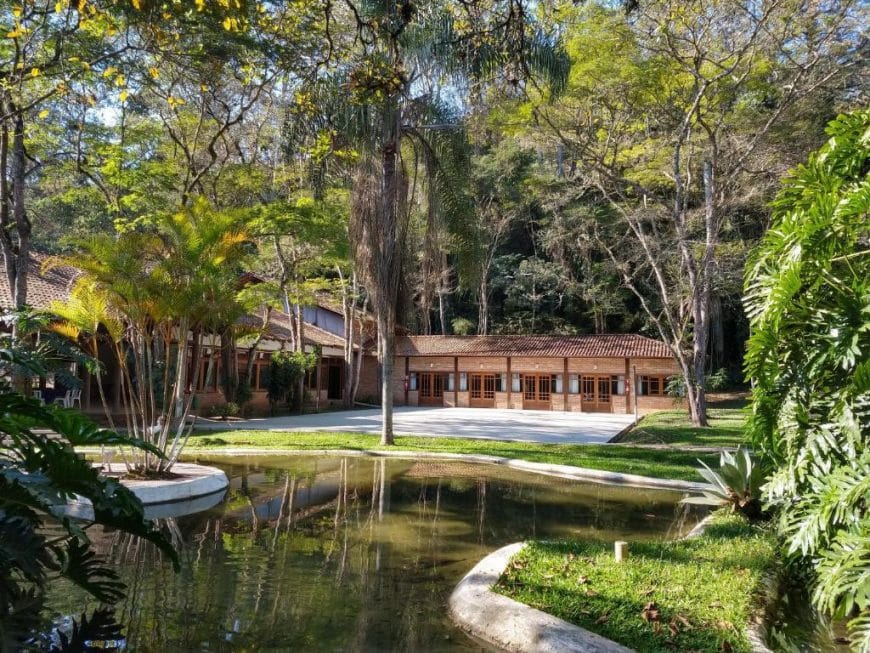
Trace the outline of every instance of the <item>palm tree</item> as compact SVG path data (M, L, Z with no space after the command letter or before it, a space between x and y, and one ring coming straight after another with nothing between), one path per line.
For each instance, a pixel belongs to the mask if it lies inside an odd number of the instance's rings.
M57 307L59 316L66 317L69 335L80 335L82 328L94 339L102 333L110 345L112 361L118 370L122 404L128 434L152 444L166 456L161 458L149 452L139 453L132 467L146 473L167 471L177 459L191 431L184 429L201 372L202 351L207 337L216 345L216 334L223 333L245 312L237 297L239 268L246 254L247 235L239 226L238 215L212 210L203 199L176 213L159 218L156 228L141 232L126 232L114 237L102 233L79 243L80 252L50 260L49 265L69 265L83 271L66 306ZM104 400L108 419L112 413ZM93 339L96 355L101 351ZM220 343L225 350L231 343Z
M357 263L367 288L377 319L381 369L382 423L381 443L393 444L393 371L398 295L401 282L405 240L411 202L417 186L409 175L409 158L438 153L432 136L446 129L459 129L458 120L432 124L431 119L439 113L439 99L421 92L423 79L447 80L457 99L472 86L499 79L499 84L513 90L538 73L557 91L565 82L569 60L556 42L534 25L523 0L494 0L485 7L469 3L362 0L348 3L355 23L355 38L348 58L352 63L342 76L341 108L334 122L360 154L354 170L350 233ZM430 169L438 167L437 159L431 160ZM463 102L452 100L458 109Z

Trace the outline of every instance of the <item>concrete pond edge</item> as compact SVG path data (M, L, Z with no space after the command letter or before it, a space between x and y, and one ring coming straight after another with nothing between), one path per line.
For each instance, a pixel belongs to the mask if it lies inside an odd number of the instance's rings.
M146 480L120 479L120 483L134 493L144 506L188 501L215 494L229 488L229 481L224 471L215 467L193 463L178 462L173 465L172 471L178 477L164 480ZM107 471L111 474L123 473L125 466L119 463L111 463ZM84 498L73 503L85 505L91 503ZM89 449L76 449L84 453L94 453Z
M643 488L691 492L700 492L709 488L708 484L679 480L658 478L549 463L542 463L483 454L466 454L462 453L368 450L322 449L283 449L214 447L215 448L192 448L185 451L185 456L200 456L287 455L323 455L358 456L410 459L440 459L497 465L521 471L566 479Z
M634 653L632 649L542 611L492 591L513 558L526 546L527 542L518 542L503 547L483 558L460 581L448 599L448 615L459 628L475 639L511 653ZM753 653L773 653L766 644L765 612L776 594L776 584L766 577L763 582L764 599L747 626L747 636ZM714 515L708 515L691 530L683 539L695 538L703 534Z
M448 615L459 628L474 638L512 653L534 652L543 653L631 653L632 650L597 634L492 591L492 587L498 582L513 557L527 545L524 541L505 546L486 556L460 581L448 599Z

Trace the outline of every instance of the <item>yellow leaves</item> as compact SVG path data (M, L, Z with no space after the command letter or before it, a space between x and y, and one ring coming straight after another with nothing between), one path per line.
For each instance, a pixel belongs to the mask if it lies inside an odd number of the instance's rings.
M225 17L222 23L223 26L226 31L240 31L240 23L238 19L230 17Z
M40 75L40 71L38 67L33 67L30 72L30 76L33 78L37 77Z
M141 10L141 0L131 0L132 6L133 4L134 9L139 10Z
M38 115L39 119L44 119L48 117L50 113L48 109L42 109L44 110L40 111Z
M124 103L128 97L129 96L129 92L127 90L123 90L119 95L120 102Z
M205 0L195 0L195 4L197 8L197 12L198 11L202 12L205 6Z
M150 67L148 70L149 75L155 80L159 78L160 74L159 70L155 67Z
M167 97L167 101L170 107L181 106L185 105L186 103L185 99L175 97L171 95Z
M110 66L105 69L105 70L102 75L104 78L108 78L112 76L119 71L118 70L115 66Z
M124 87L126 84L126 79L124 75L122 74L118 74L115 79L115 85L119 87Z
M55 4L55 12L59 14L63 12L65 5L61 0L58 0Z
M53 332L72 341L77 341L82 331L75 325L69 322L53 322L48 325L48 329Z
M12 8L12 14L17 18L19 18L22 14L22 7L18 6L16 6Z
M83 13L86 7L86 0L78 0L77 7L77 9L80 14Z

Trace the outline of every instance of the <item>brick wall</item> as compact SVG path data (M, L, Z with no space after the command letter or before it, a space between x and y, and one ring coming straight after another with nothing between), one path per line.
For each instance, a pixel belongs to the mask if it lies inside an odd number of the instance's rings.
M684 399L676 399L670 396L638 396L638 410L639 414L644 415L663 410L672 410L682 408L686 408L686 403Z
M602 374L621 375L625 374L625 358L594 358L580 359L574 358L568 360L568 366L569 374Z
M379 399L380 395L380 389L378 381L378 362L376 356L365 355L363 358L360 370L360 377L357 395L357 399L368 399L372 398Z
M453 357L409 357L409 367L410 371L414 371L423 372L427 371L432 372L454 372L454 361ZM401 369L404 370L404 357L397 357L397 370L401 365Z
M562 373L564 370L564 358L519 357L512 357L511 362L511 372L542 373Z
M478 372L501 373L507 371L507 358L501 357L459 357L458 362L459 370L466 372Z

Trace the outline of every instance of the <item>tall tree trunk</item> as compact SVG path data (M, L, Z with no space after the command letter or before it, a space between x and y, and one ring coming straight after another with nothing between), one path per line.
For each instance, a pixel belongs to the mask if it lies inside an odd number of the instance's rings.
M377 318L378 328L378 337L380 342L381 368L382 423L382 428L380 445L394 445L393 420L393 390L392 385L393 377L395 342L394 334L395 330L394 321L380 311Z
M221 374L222 377L221 382L223 392L226 402L234 402L236 398L236 393L238 386L238 371L236 363L236 345L231 325L222 330L220 335L221 343L220 356L222 369Z
M478 306L478 318L477 331L478 335L486 335L488 330L488 317L489 313L488 298L488 283L486 270L483 270L481 276L478 289L478 296L477 300Z
M0 127L0 246L4 259L4 266L14 306L21 310L27 303L27 279L30 255L31 225L25 209L26 153L24 139L24 117L7 93L2 104L2 110L7 116ZM13 340L17 340L19 334L17 324L13 324L12 331ZM10 143L10 125L12 130Z

